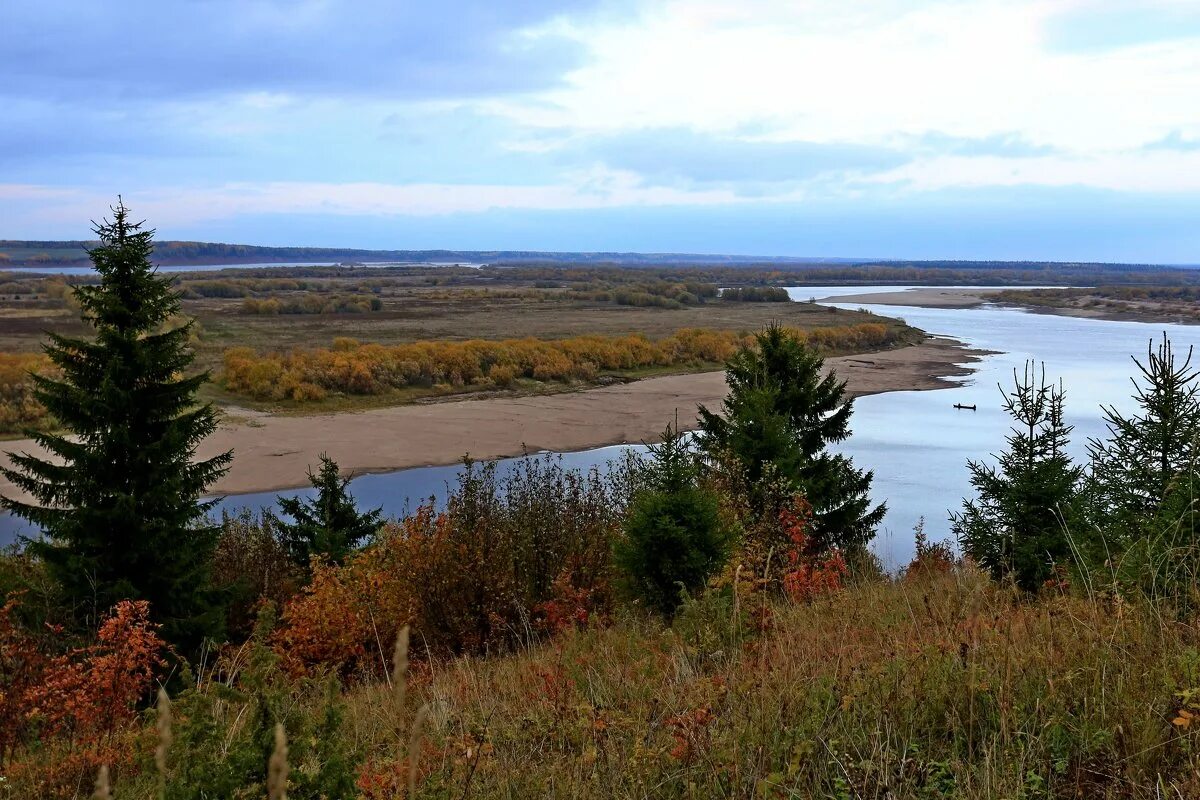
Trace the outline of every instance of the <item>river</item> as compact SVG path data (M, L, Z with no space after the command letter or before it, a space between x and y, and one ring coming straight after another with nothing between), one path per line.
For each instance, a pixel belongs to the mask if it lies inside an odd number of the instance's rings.
M872 495L889 506L873 547L888 568L905 564L913 552L913 527L924 517L926 532L935 540L951 537L948 515L970 491L967 459L984 459L1003 447L1009 421L1002 410L999 384L1011 386L1013 369L1021 369L1028 358L1045 363L1048 378L1062 381L1066 391L1066 418L1075 428L1070 448L1078 456L1085 454L1086 438L1105 435L1100 403L1130 411L1134 354L1144 359L1149 342L1166 332L1178 349L1200 345L1200 326L1110 321L1031 313L1012 308L940 309L831 302L845 308L865 308L885 316L897 316L930 333L952 336L976 348L997 352L976 365L978 370L954 387L938 391L888 393L856 399L851 437L838 448L875 473ZM459 468L446 466L360 476L350 485L362 506L382 506L388 515L400 515L429 496L444 497ZM789 289L795 300L898 291L908 287L804 287ZM585 469L619 457L625 445L563 455L566 465ZM277 493L229 496L220 501L218 509L270 506ZM10 539L19 528L16 520L0 518L0 540ZM977 411L955 410L954 404L977 405Z

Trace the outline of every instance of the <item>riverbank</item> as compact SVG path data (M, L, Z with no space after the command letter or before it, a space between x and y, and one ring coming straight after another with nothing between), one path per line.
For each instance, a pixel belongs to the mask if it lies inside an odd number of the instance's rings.
M1035 290L959 287L922 287L902 291L841 295L823 298L821 302L854 303L948 309L969 309L992 303L1033 313L1102 320L1196 325L1200 320L1195 305L1150 301L1135 302L1114 300L1101 293L1088 293L1082 289L1054 290L1071 293L1075 296L1051 301L1037 295Z
M236 454L230 471L213 489L220 494L236 494L285 489L305 484L307 468L325 451L347 471L357 474L453 463L467 453L478 459L492 459L540 450L573 451L614 444L653 440L679 411L679 424L685 429L694 427L697 405L718 408L726 392L723 371L664 376L571 393L456 401L374 409L362 412L304 416L281 415L227 408L228 418L201 446L201 458L232 448ZM931 338L922 343L886 351L831 358L826 363L846 380L851 397L895 391L930 390L954 385L947 379L972 373L971 365L984 355L948 338ZM0 452L42 452L28 439L0 444ZM0 495L21 497L12 484L0 478Z

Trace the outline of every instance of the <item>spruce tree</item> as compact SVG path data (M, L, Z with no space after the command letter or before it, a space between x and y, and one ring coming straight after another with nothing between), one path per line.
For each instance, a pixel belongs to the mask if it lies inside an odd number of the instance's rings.
M100 282L73 290L84 320L94 329L94 337L77 339L51 333L45 350L62 377L33 376L36 396L64 429L58 433L28 432L50 455L10 454L12 465L1 472L35 502L0 497L0 505L40 527L45 535L26 544L61 586L78 623L94 627L103 611L122 598L146 599L167 636L186 649L219 630L222 613L209 588L208 570L218 531L206 521L211 503L199 501L208 486L227 470L231 452L196 461L197 445L217 427L216 413L210 405L197 403L196 395L207 373L187 374L194 358L187 344L192 323L172 324L180 306L178 295L151 264L153 231L130 221L129 211L119 200L111 221L94 226L100 244L88 252Z
M1072 430L1063 420L1064 394L1060 386L1046 383L1044 368L1039 379L1032 362L1027 362L1023 375L1014 374L1014 389L1004 395L1004 408L1015 422L1006 440L1009 449L997 457L996 466L969 460L968 465L977 498L964 501L962 512L951 515L952 528L965 552L997 579L1011 577L1019 587L1033 592L1055 573L1056 567L1067 560L1071 552L1068 533L1075 515L1082 470L1074 464L1065 450Z
M615 545L615 560L632 592L643 599L649 607L671 617L678 607L684 594L703 588L709 578L724 566L732 541L732 532L722 520L718 497L700 484L697 459L677 427L668 426L657 445L650 445L651 459L645 474L646 486L634 496L625 525L625 536Z
M723 417L700 406L700 446L713 457L726 452L743 464L749 484L758 485L768 464L774 465L774 473L790 481L796 491L803 493L814 510L813 540L817 547L855 547L869 542L886 510L884 504L872 507L869 492L874 473L856 469L849 457L828 452L828 446L847 439L853 401L845 399L845 382L824 371L824 359L777 324L757 334L755 346L743 348L726 365L726 380L729 390L723 405Z
M1146 362L1133 358L1143 382L1133 378L1134 394L1140 413L1128 417L1109 405L1103 409L1110 436L1107 441L1093 439L1088 443L1091 462L1090 490L1094 522L1106 532L1129 540L1144 534L1146 525L1156 518L1177 481L1195 471L1200 453L1200 386L1196 383L1200 371L1192 366L1192 348L1181 362L1177 361L1166 333L1156 350L1150 342Z
M301 497L278 497L277 502L281 510L293 519L293 523L279 522L282 542L294 560L306 568L314 555L340 564L350 552L378 530L382 522L382 508L359 514L353 497L347 489L350 479L341 479L338 464L325 454L320 454L321 467L316 475L309 469L308 477L318 496L309 501Z

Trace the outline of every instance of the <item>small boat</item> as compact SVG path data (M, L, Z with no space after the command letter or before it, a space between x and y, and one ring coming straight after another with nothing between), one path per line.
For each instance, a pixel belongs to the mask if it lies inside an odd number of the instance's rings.
M954 404L954 409L965 410L970 410L974 411L978 408L974 404L968 405L958 403Z

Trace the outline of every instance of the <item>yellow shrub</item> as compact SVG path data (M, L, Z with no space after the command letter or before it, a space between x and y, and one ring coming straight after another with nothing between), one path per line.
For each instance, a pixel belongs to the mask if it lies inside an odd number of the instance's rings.
M301 402L320 399L330 392L377 396L405 386L437 387L440 392L487 383L506 387L521 376L541 381L593 381L600 373L666 366L692 366L723 363L741 347L752 345L753 337L746 333L703 329L684 329L654 342L641 335L617 336L588 335L558 340L523 339L450 341L422 341L397 345L363 344L349 337L337 337L330 349L296 350L286 353L257 353L245 347L227 350L222 379L227 390L262 400L292 399ZM881 346L895 339L895 331L882 324L867 324L826 328L796 334L822 352Z

